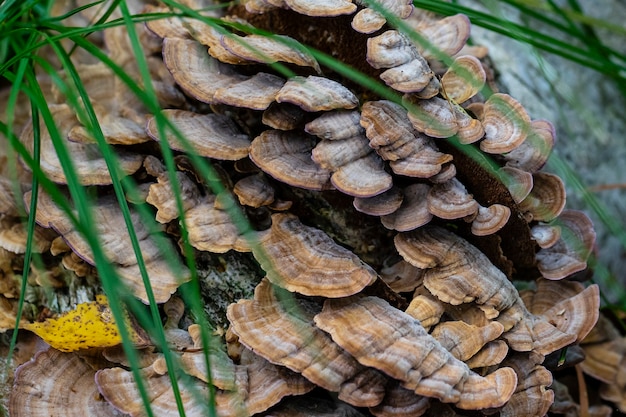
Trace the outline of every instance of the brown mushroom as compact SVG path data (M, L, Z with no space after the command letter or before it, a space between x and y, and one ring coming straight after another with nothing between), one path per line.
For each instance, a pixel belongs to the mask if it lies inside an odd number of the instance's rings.
M432 215L428 209L427 200L431 187L427 184L416 183L408 186L403 190L404 197L400 206L397 210L390 214L381 216L381 221L385 227L392 230L405 231L413 230L426 224L432 219Z
M313 325L313 307L302 300L292 298L282 290L271 285L269 281L263 280L255 290L254 300L242 300L229 306L227 314L233 330L239 337L240 342L259 355L276 364L280 364L301 374L317 385L334 392L339 392L339 398L356 406L375 406L383 399L385 378L377 372L363 367L351 356L333 342L330 337Z
M192 150L202 156L225 160L238 160L247 156L250 146L250 138L241 132L234 122L227 116L215 114L209 114L205 115L183 110L163 110L163 114L182 134L188 143L182 141L168 129L166 129L166 142L171 148L182 151ZM155 140L161 140L156 118L152 117L148 121L146 129L151 138Z
M417 288L411 302L405 311L409 315L417 319L424 328L428 331L433 326L440 322L441 318L445 312L445 305L421 285ZM424 270L422 270L421 276L423 277Z
M554 145L555 139L555 128L549 121L543 120L533 120L530 124L530 131L526 139L519 147L504 155L506 161L506 166L517 168L533 173L538 171L545 165Z
M518 204L524 200L530 193L533 187L533 177L531 173L516 168L505 166L498 170L499 177L507 188L513 199Z
M471 369L484 368L501 364L507 355L509 351L508 347L505 341L501 340L496 340L487 343L475 354L465 362Z
M418 42L418 47L422 55L428 60L435 59L439 59L440 53L450 56L457 54L465 44L470 34L471 25L468 17L462 14L456 14L445 18L422 22L414 28L420 36L425 38L432 46L427 46L421 42Z
M480 61L476 58L470 55L466 55L455 58L453 64L443 76L441 80L442 88L447 98L454 101L456 103L460 104L468 100L481 90L486 80L486 74Z
M385 0L377 2L377 9L365 8L359 11L354 17L351 24L352 28L358 32L367 34L375 32L380 29L386 24L386 15L392 15L400 19L405 19L410 15L413 9L412 2L409 0ZM384 10L385 16L378 12L380 9Z
M484 152L500 154L510 152L517 148L523 143L530 131L530 118L521 104L508 95L500 93L496 93L489 97L484 106L484 112L482 120L485 132L485 136L484 140L480 142L480 147Z
M394 212L401 207L404 196L399 187L393 187L388 190L375 196L366 198L356 197L353 202L355 209L360 212L374 216L382 216L390 214Z
M323 113L323 114L305 125L305 131L310 134L326 140L337 140L346 139L363 134L363 128L359 125L361 114L357 111L337 110Z
M396 30L389 30L375 37L368 38L367 43L367 51L366 60L372 67L377 69L384 68L393 68L409 62L421 56L415 46L408 37Z
M358 98L349 90L338 82L330 79L317 76L310 76L306 77L296 76L288 80L281 89L276 97L276 101L280 103L285 102L294 104L309 112L326 111L336 109L352 109L358 105Z
M380 276L391 289L398 293L414 291L422 282L423 270L415 267L402 259L390 265L383 267L380 272Z
M512 306L518 298L518 293L502 272L497 269L486 257L483 253L456 235L444 229L433 226L426 226L408 233L398 234L394 240L397 250L406 261L419 268L428 269L425 273L424 284L427 289L445 303L457 305L474 301L484 310L488 318L497 317L499 312ZM441 279L445 275L447 280ZM458 284L452 282L459 280Z
M271 74L263 73L258 73L247 80L231 85L217 89L213 97L215 101L227 105L255 110L266 110L274 100L285 82L282 78Z
M479 205L467 191L464 186L456 177L444 183L437 183L430 189L427 200L428 211L439 218L448 219L456 219L472 215L478 211Z
M298 42L294 39L290 37L282 35L265 36L252 34L244 37L231 34L227 34L221 37L221 43L226 49L244 60L269 64L280 62L290 63L300 66L311 67L320 73L319 65L313 56Z
M541 359L532 355L518 354L504 361L503 365L509 366L515 370L519 382L517 387L509 402L503 407L500 413L504 417L516 417L521 416L526 417L541 416L546 415L550 406L554 400L554 392L546 388L552 384L552 374L544 367L539 364Z
M335 140L323 140L318 143L312 151L311 159L323 168L331 171L335 171L351 162L355 161L369 154L373 151L368 145L368 141L364 136L358 135L347 139Z
M484 326L477 326L468 324L462 321L448 321L437 324L430 333L438 342L456 358L464 362L468 360L480 351L487 343L492 341L499 337L504 331L504 326L500 323L494 321Z
M382 193L390 189L393 185L391 175L386 172L382 161L377 155L371 153L367 155L344 165L334 172L331 177L331 182L336 189L354 197L371 197Z
M415 142L421 143L427 141L426 137L424 140L413 128L407 115L406 111L402 106L387 100L365 102L362 108L360 124L366 129L366 135L370 141L370 145L383 159L393 161L405 158L420 149L419 146L415 146Z
M414 128L418 131L435 138L447 138L457 133L458 129L456 114L449 102L446 100L438 97L434 97L429 99L420 99L405 95L404 102L409 106L409 111L408 115Z
M561 228L557 225L548 224L542 223L538 223L531 227L531 235L532 237L540 248L548 248L556 244L560 240L561 234Z
M511 210L506 206L498 204L494 204L488 207L479 206L477 215L472 222L471 231L475 236L484 236L493 234L505 226L511 214Z
M418 321L379 298L371 297L325 300L323 311L315 316L315 322L318 327L331 334L333 340L353 355L363 365L374 367L403 382L404 387L413 390L416 394L436 398L444 402L452 403L462 409L478 409L500 407L506 403L514 391L517 384L515 372L509 368L501 368L486 377L473 373L464 363L456 359L419 325Z
M201 101L208 103L215 103L214 96L216 91L221 88L233 85L248 78L238 74L231 68L209 56L204 46L197 42L192 40L173 38L166 38L163 43L163 58L166 65L178 85L189 95Z
M566 201L566 195L564 183L557 175L541 172L533 173L533 186L529 195L519 203L519 209L528 216L529 220L548 222L556 218L564 208Z
M128 233L122 233L126 228L120 207L114 197L100 197L93 205L94 223L106 257L116 266L117 271L136 297L147 304L148 300L135 255ZM145 224L141 222L138 213L131 211L131 217L143 259L156 301L162 303L168 300L171 294L181 285L190 279L189 272L176 256L166 256L165 251L174 252L166 247L165 242L156 241ZM64 213L46 193L40 193L38 199L37 222L44 227L51 227L59 233L76 254L93 266L94 258L89 244ZM27 201L31 198L29 193L24 197Z
M263 112L262 119L263 124L277 130L293 130L300 126L304 119L306 113L299 107L290 103L278 103L274 102Z
M293 186L315 190L331 189L330 179L331 172L318 166L311 158L311 153L316 142L310 137L294 132L286 132L275 130L267 130L253 140L250 150L250 159L266 173L278 180Z
M347 0L284 0L284 4L289 8L295 12L309 16L330 17L353 13L356 9L356 5Z
M554 223L561 228L560 238L556 243L549 247L539 250L536 255L538 268L544 277L548 279L560 279L583 270L587 267L587 260L593 248L596 237L592 222L583 212L572 210L564 210Z
M275 190L269 183L265 176L261 175L252 175L243 178L236 183L233 189L234 194L238 197L240 204L256 208L272 204L275 198Z
M214 195L207 195L200 203L188 209L185 213L185 218L187 223L189 243L197 249L210 252L219 253L224 253L230 250L235 250L241 252L248 252L251 250L250 245L246 237L242 235L241 231L233 221L228 211L219 209L216 205L217 197Z
M99 417L122 416L112 406L99 395L94 378L97 370L107 365L105 360L89 356L82 356L75 353L64 353L50 348L46 350L38 352L32 360L23 364L17 368L14 384L9 401L9 411L11 416L22 417L68 415L86 415Z
M392 385L388 386L383 401L378 405L374 407L370 407L370 412L377 417L396 417L407 416L418 417L425 414L430 406L430 398L417 395L411 390L402 387L401 383L397 382Z
M390 87L398 91L405 93L420 92L429 85L434 75L426 60L423 57L420 56L408 62L389 69L380 74L380 78Z
M66 104L49 105L51 114L57 127L61 139L72 161L73 167L81 184L86 185L110 185L112 180L105 160L96 144L82 144L68 141L67 137L70 129L78 124L74 111ZM52 139L48 130L43 130L40 139L41 153L40 168L50 180L63 184L67 183L62 164L56 152ZM121 150L115 152L121 172L127 175L135 172L140 168L143 161L143 155ZM20 135L20 140L31 155L34 151L34 135L32 123L28 123Z
M152 156L148 156L144 162L147 172L157 177L157 183L150 184L145 201L157 208L156 216L156 220L161 223L167 223L176 218L180 215L172 186L170 182L170 178L161 162ZM201 198L198 186L184 173L176 170L175 177L178 183L178 189L181 196L182 204L185 211L199 203Z
M376 280L376 273L351 252L335 243L331 238L322 231L302 224L295 215L278 213L272 216L272 226L269 233L261 237L259 242L262 252L254 251L255 255L271 282L286 289L310 296L343 297L357 293Z

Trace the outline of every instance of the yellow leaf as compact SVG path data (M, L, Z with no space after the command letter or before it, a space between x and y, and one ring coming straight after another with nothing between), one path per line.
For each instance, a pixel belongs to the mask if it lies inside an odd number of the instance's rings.
M121 344L122 340L105 295L96 295L96 301L79 304L76 309L68 312L56 318L29 324L23 327L35 333L55 349L66 352L97 347L109 347ZM130 317L126 316L126 325L130 332L133 342L137 343L143 339L138 332L129 325Z

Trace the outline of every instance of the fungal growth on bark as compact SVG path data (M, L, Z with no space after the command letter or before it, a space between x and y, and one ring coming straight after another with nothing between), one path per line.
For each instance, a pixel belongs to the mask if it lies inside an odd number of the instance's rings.
M550 122L532 119L519 101L505 93L482 91L487 76L480 55L465 47L470 33L470 20L462 15L443 17L416 8L408 1L247 0L236 4L187 0L184 4L198 13L150 20L137 28L151 66L150 76L162 111L156 113L130 97L127 110L118 101L129 93L112 74L90 67L94 78L88 88L104 138L118 160L115 173L138 186L117 197L94 127L77 115L58 90L50 91L50 112L59 129L43 128L41 170L60 187L60 193L38 192L35 213L38 248L49 265L62 263L73 277L96 278L95 252L82 232L77 201L64 206L59 198L74 194L55 150L60 140L69 150L80 182L86 189L103 254L135 297L148 304L149 292L164 309L166 346L150 346L140 353L139 371L155 416L177 414L175 383L185 388L178 397L188 416L205 415L211 397L219 416L315 415L328 406L330 415L397 416L544 416L566 390L575 366L607 384L600 395L624 410L624 350L621 336L590 341L599 315L599 287L575 281L573 275L584 271L596 237L586 214L565 209L565 187L559 176L541 171L554 145L555 133ZM64 400L98 415L145 416L145 405L121 351L87 352L63 354L51 348L18 368L10 402L12 416L34 415L34 409L57 415ZM174 293L184 294L199 287L206 311L226 336L205 352L199 327ZM120 28L105 33L100 47L134 79L144 82L131 60L129 39ZM10 203L0 203L1 224L17 224L16 200L29 205L35 194L25 178ZM0 328L14 318L15 284L7 284L1 279ZM22 247L3 243L0 270L10 271ZM379 83L374 89L315 51L333 57ZM21 131L20 140L32 157L37 129L30 123ZM31 374L37 374L50 397L35 397ZM58 315L37 305L40 315L26 315L26 323ZM153 13L168 12L167 5L137 5L138 9ZM570 359L584 342L590 360ZM175 357L176 373L168 368L164 348ZM52 378L73 381L56 392ZM75 401L64 397L80 381ZM21 164L38 174L27 156ZM58 292L71 285L61 280ZM126 230L131 223L136 242ZM119 206L125 197L129 211Z

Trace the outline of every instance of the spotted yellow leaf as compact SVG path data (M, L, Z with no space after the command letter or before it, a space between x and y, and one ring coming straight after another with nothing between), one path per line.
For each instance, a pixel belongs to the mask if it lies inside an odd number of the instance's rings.
M35 333L55 349L65 352L70 352L78 350L99 347L109 347L121 344L121 337L105 295L96 295L96 301L79 304L76 309L63 314L57 318L49 319L42 322L29 323L24 328ZM137 326L130 326L130 317L127 316L126 324L131 334L132 339L135 344L145 344L144 332Z

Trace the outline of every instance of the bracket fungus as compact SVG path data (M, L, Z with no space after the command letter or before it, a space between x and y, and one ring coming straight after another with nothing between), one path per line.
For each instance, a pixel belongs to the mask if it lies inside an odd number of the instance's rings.
M99 198L94 204L94 224L97 229L100 240L103 244L104 253L116 267L117 271L136 297L140 298L143 302L148 303L147 294L139 270L138 262L132 247L130 238L125 228L121 210L116 200L111 196ZM131 217L155 299L164 303L180 285L190 279L188 270L176 256L170 258L171 264L164 253L165 248L162 243L157 244L146 225L140 221L139 214L134 212ZM69 218L54 202L46 193L40 193L38 199L37 222L44 227L52 228L61 235L70 248L80 257L93 266L95 261L88 242L74 226ZM27 194L28 201L31 194Z
M357 293L366 286L372 284L377 277L375 271L351 252L337 244L321 230L303 225L295 215L277 213L272 216L272 226L269 233L261 236L259 240L260 250L255 255L271 282L286 289L310 296L343 297Z
M517 377L511 368L501 368L486 377L473 373L465 364L457 359L422 328L414 318L393 308L383 300L373 297L365 297L355 300L329 300L325 302L324 309L315 318L316 325L331 334L333 340L353 355L361 364L379 369L389 375L402 381L404 387L413 390L420 395L437 398L443 402L453 403L461 409L472 409L495 408L504 405L509 399L517 385Z
M177 413L171 381L191 383L180 395L187 415L205 415L204 399L213 391L218 416L324 415L385 416L542 416L555 398L550 384L567 372L553 365L562 348L574 353L582 343L589 354L581 369L606 384L600 395L624 408L624 348L621 336L601 338L591 328L598 319L599 289L567 279L585 268L596 237L586 215L565 209L565 186L559 177L542 171L555 141L554 127L545 120L531 120L523 105L507 94L480 95L487 76L480 57L466 47L471 25L466 15L443 17L421 10L409 1L251 0L218 5L209 0L185 0L185 6L200 13L166 17L170 10L153 4L144 10L155 13L140 36L162 111L154 115L104 67L77 54L71 58L88 76L88 90L105 137L121 161L121 171L138 183L137 193L129 193L130 216L157 303L163 303L192 276L175 247L191 244L193 251L181 251L197 269L205 310L222 305L210 320L225 328L227 349L210 352L211 365L207 365L197 326L188 326L192 318L176 300L166 304L165 336L181 368L170 376L162 350L141 351L140 373L156 416ZM136 258L98 146L58 89L47 86L50 109L92 202L95 229L105 254L137 298L148 302ZM30 367L49 366L55 360L69 376L75 367L80 374L58 394L77 388L83 413L95 404L111 415L145 415L128 362L119 351L107 349L104 355L117 365L75 353L44 352L18 371L11 399L11 414L30 415L34 403L48 414L62 414L52 388L49 401L33 391ZM47 193L39 195L36 221L49 232L40 249L49 272L33 266L26 289L47 283L46 294L72 290L62 274L87 282L97 282L93 254L85 238ZM15 319L19 254L0 252L1 324ZM109 57L133 77L138 76L122 26L101 36ZM395 97L356 83L308 49L309 45L395 90ZM41 168L56 183L66 182L49 133L43 131ZM0 190L18 200L30 189L30 176L20 174L18 187L6 187L8 175L0 171ZM22 220L14 202L0 203L0 224L6 229ZM217 192L200 163L211 162L225 190ZM168 157L154 141L168 144L174 155L174 173L164 167ZM27 124L19 138L32 154L33 126ZM215 272L235 269L244 291ZM163 115L189 142L158 126ZM44 301L22 323L50 314ZM246 235L231 216L233 209L249 222ZM134 205L150 210L157 222L145 223ZM291 73L279 72L275 63L282 62ZM177 187L182 193L182 207L173 194ZM215 292L228 293L216 302ZM177 327L180 317L189 330Z

